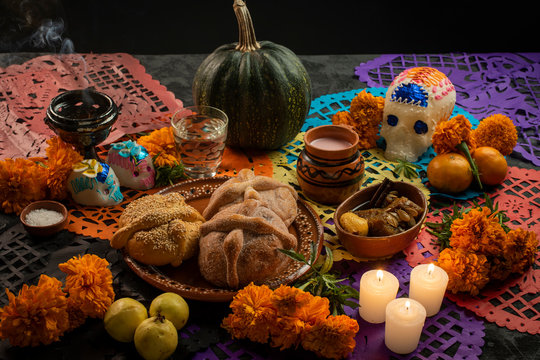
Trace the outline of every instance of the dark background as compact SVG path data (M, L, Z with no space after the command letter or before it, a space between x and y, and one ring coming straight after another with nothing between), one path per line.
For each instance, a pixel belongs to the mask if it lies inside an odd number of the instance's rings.
M338 54L422 53L467 52L539 52L538 36L540 32L535 17L537 11L523 2L506 2L500 5L484 6L475 0L462 4L455 2L430 2L424 5L417 2L406 2L334 0L246 0L255 26L257 40L269 40L285 46L301 55ZM143 0L0 0L0 52L20 52L31 51L96 53L113 52L125 52L133 54L172 54L209 53L220 45L237 41L238 35L236 19L232 8L233 0L179 0L173 1Z

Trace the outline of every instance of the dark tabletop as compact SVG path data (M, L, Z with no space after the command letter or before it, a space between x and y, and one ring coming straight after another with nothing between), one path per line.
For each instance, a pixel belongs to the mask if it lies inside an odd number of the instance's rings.
M127 267L117 252L105 241L64 231L45 243L27 239L27 244L41 254L47 254L41 260L41 266L33 273L25 274L25 282L34 282L41 272L58 277L62 275L57 268L60 259L86 252L90 252L106 258L111 264L117 298L127 296L135 298L147 305L159 292L133 274ZM7 341L0 341L0 359L123 359L138 358L133 345L116 342L107 335L100 320L89 320L86 324L63 337L61 341L50 345L24 349L11 347ZM374 59L378 55L318 55L300 57L311 77L313 88L312 97L366 87L354 74L354 68L361 63ZM187 105L192 104L191 83L195 71L206 55L135 55L150 74ZM540 359L540 336L513 331L498 326L492 323L486 322L483 352L479 359ZM194 352L202 351L216 342L228 341L228 334L219 328L219 324L228 312L228 304L189 301L191 321L195 322L205 330L200 332L197 339L181 339L179 347L173 359L191 358ZM23 233L22 226L17 217L0 213L0 252L8 248L14 233ZM20 64L38 55L31 53L19 53L15 54L0 54L0 67L5 67L11 64ZM276 358L309 358L315 356L302 352L287 351L282 353L268 347L261 353ZM518 158L509 158L509 164L522 167L531 167L530 163L525 163ZM1 288L0 299L0 306L7 304L7 298ZM8 277L9 273L5 270L0 272L0 277ZM257 345L242 343L242 346L252 346L257 349ZM219 349L214 349L215 353L219 354Z

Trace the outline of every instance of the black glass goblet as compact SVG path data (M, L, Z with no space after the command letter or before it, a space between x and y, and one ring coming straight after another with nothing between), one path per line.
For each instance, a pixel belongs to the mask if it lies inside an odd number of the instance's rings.
M53 98L47 110L47 115L44 122L64 141L73 145L83 155L85 159L100 159L96 151L96 146L104 141L108 136L114 123L116 122L119 112L117 107L112 98L105 94L91 89L65 91Z

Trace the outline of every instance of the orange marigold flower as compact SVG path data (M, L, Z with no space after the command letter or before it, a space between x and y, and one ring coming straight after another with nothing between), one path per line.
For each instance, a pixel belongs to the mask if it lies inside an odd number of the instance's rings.
M497 219L487 207L473 209L463 215L461 219L454 220L450 228L452 234L449 240L451 247L465 249L469 251L483 253L481 254L497 256L503 255L506 238L506 233Z
M49 193L50 199L64 200L67 196L67 180L72 171L72 165L84 159L83 156L70 145L61 140L58 136L47 140L48 148L46 149L47 159L46 163L47 169L47 186Z
M485 255L472 252L462 249L446 248L440 253L437 261L439 266L446 271L449 277L448 288L452 293L466 292L476 296L482 288L488 283L489 279L490 266Z
M520 274L524 273L526 269L534 263L538 249L539 241L535 232L518 228L510 231L507 235L507 247L505 251L506 256L511 264L511 272Z
M359 145L358 145L360 149L368 149L376 147L376 142L379 137L378 134L379 128L378 124L373 124L368 120L364 119L354 120L350 112L346 111L341 111L333 115L332 120L333 125L341 125L349 127L357 133L359 138Z
M358 147L360 149L369 149L373 148L377 146L376 142L379 137L377 132L379 131L378 127L367 127L363 128L355 127L356 131L359 136L359 140Z
M154 166L159 167L174 166L179 164L179 159L174 138L172 127L165 127L154 131L153 131L148 135L140 137L137 141L138 144L144 147L152 158L159 154L154 161Z
M354 120L358 122L366 121L372 125L378 126L382 121L385 101L384 97L376 96L363 90L352 99L350 106L350 112Z
M502 281L506 279L510 275L512 271L512 264L508 259L503 256L493 256L489 258L490 268L489 276L490 280L498 280Z
M67 330L68 332L73 330L84 324L87 318L87 316L80 308L78 303L73 298L69 297L67 299L67 308L69 323L69 327Z
M20 158L16 159L8 158L0 162L0 204L5 213L14 213L18 215L27 205L34 201L46 198L46 170L35 162L30 160Z
M23 347L28 346L46 345L59 340L59 338L69 327L67 308L67 302L65 294L62 290L62 283L58 280L45 275L41 275L37 286L29 286L25 284L16 296L7 289L6 290L9 302L0 312L0 338L9 340L11 345Z
M252 283L239 291L232 300L230 307L233 312L223 320L222 325L234 338L247 338L254 342L267 343L270 333L270 329L276 324L276 313L270 300L272 291L267 285L257 286Z
M312 325L320 321L324 321L330 314L329 305L329 299L325 297L315 296L311 296L308 302L301 308L297 312L297 317L308 325Z
M483 146L489 146L495 148L505 156L511 154L517 143L518 134L515 126L510 118L501 114L495 114L483 119L475 130L473 130L472 135L478 147Z
M273 347L278 347L283 350L294 346L296 348L300 342L302 334L306 324L301 320L296 317L290 316L279 316L270 331L271 339L270 345Z
M448 120L439 122L436 127L432 136L432 142L434 150L437 154L441 154L454 152L458 151L457 146L463 142L465 142L468 147L471 154L477 146L471 135L472 133L472 125L466 117L462 115L458 115Z
M69 294L70 301L73 301L84 314L89 317L99 318L103 318L107 310L114 300L115 294L112 285L112 274L108 267L109 263L104 259L92 254L86 254L83 256L74 257L66 262L59 265L59 269L66 274L65 289Z
M346 315L340 315L336 316L331 316L313 326L305 331L301 343L303 348L316 354L323 357L335 359L343 358L352 352L356 345L354 338L359 329L358 322Z
M270 299L273 305L277 312L278 316L295 316L296 312L306 304L309 302L312 296L311 294L294 287L283 285L279 285L281 286L274 290L272 294Z
M358 145L359 149L369 149L377 146L376 142L379 137L378 135L379 127L377 126L373 126L366 121L360 122L356 122L350 117L350 113L346 112L339 112L341 113L336 113L332 119L332 123L335 125L339 125L348 126L358 134L359 140Z
M363 90L354 97L350 106L350 111L341 111L333 115L332 119L332 123L336 125L351 125L359 137L359 149L368 149L376 147L376 142L378 138L379 126L382 120L383 115L384 101L384 97L377 97Z
M354 120L350 112L348 111L339 111L333 115L331 120L334 125L345 125L354 126Z

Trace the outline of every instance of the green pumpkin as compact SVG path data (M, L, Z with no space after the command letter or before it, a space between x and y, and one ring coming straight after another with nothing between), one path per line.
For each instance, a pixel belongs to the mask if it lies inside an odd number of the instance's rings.
M276 149L289 142L297 135L305 121L311 102L311 82L308 74L298 57L290 50L285 47L269 41L257 42L248 9L242 0L235 0L233 7L238 21L239 29L239 42L225 45L218 48L201 63L194 77L193 86L193 98L196 105L208 105L216 107L224 111L229 119L227 142L228 146L269 150Z

